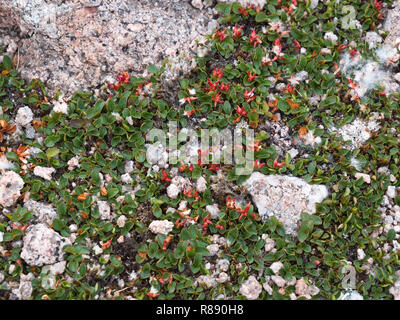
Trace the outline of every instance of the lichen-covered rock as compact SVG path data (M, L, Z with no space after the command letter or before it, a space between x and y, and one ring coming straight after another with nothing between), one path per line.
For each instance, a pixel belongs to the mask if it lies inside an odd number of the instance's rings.
M398 0L393 3L394 8L388 11L388 14L386 19L384 23L384 30L389 32L388 36L385 38L385 42L384 43L393 47L399 44L395 41L400 37L400 1Z
M259 214L264 220L274 216L283 223L286 233L296 235L301 214L305 212L309 214L316 213L315 205L328 196L328 191L326 187L322 185L310 185L305 180L295 177L276 175L265 175L258 172L254 172L244 185L250 193L254 202L257 207Z
M347 149L353 150L358 148L364 144L371 136L371 132L379 129L381 127L377 121L373 120L366 122L360 119L356 119L351 123L345 125L338 130L339 133L342 137L344 141L350 141L350 145L346 146Z
M156 234L162 234L166 235L170 232L171 232L174 226L175 225L171 222L167 220L155 220L150 223L149 228L150 231Z
M9 207L15 204L21 194L20 192L24 185L23 179L16 173L12 171L6 171L0 178L0 205L5 207Z
M30 211L33 211L33 215L32 219L34 223L43 223L49 226L50 226L55 218L57 218L57 212L54 207L50 204L43 203L32 200L28 200L24 205L25 208Z
M69 240L63 237L53 230L44 224L36 224L27 228L25 235L23 238L23 246L21 254L21 258L28 264L32 266L39 266L53 264L62 261L64 254L62 249L66 244L71 244Z
M262 291L262 287L261 285L254 276L250 276L247 280L243 282L240 288L239 293L243 295L249 300L255 300L258 298Z

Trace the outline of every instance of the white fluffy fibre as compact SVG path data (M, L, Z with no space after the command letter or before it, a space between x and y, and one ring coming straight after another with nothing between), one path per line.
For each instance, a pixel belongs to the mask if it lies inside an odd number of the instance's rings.
M390 64L393 59L397 59L399 56L395 48L388 46L383 46L375 51L379 61L365 60L359 54L352 56L349 52L345 52L341 57L340 64L341 69L346 76L353 78L357 85L355 91L360 98L366 95L370 90L375 88L378 86L383 86L385 94L390 94L399 91L400 87L393 78L393 76L390 71L386 71L381 67L386 64L386 70L388 64Z
M3 154L0 158L0 170L10 170L14 169L14 165L9 161L7 159Z

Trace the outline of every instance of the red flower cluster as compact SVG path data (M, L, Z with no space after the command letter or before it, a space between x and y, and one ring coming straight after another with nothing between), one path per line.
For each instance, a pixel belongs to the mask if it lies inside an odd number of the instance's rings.
M375 10L380 11L383 7L382 1L380 1L374 0L374 4Z
M191 172L192 172L194 168L192 163L190 166L189 166L185 164L182 162L181 161L181 166L178 170L180 171L178 172L183 172L187 170L187 169Z
M261 167L265 166L265 163L260 163L259 160L256 160L254 163L254 168L257 169L261 168Z
M221 98L221 93L216 93L218 94L213 95L211 99L212 99L213 102L214 100L214 108L216 107L218 103L222 103L223 102Z
M339 51L346 49L348 46L348 45L340 44L337 48L338 52Z
M198 201L200 198L200 197L197 190L193 193L193 188L187 190L186 191L185 189L184 194L186 197L193 198Z
M245 107L241 107L237 106L235 110L238 115L238 117L232 122L235 123L236 123L240 121L241 117L247 115L248 112L243 108Z
M214 68L213 73L212 71L212 76L217 78L220 79L221 79L224 73L221 70L221 68Z
M248 88L247 88L244 94L245 99L247 103L248 103L254 100L255 98L254 89L256 88L253 88L250 92Z
M107 242L102 245L102 250L104 250L110 247L111 246L112 238L111 239L107 241Z
M218 38L222 43L227 36L228 38L228 36L226 33L225 35L226 29L225 29L221 31L217 30L216 31L214 35L214 37Z
M251 34L249 42L251 43L249 44L253 44L254 49L257 45L262 43L262 41L259 35L256 34L255 29L256 28L254 28Z
M242 32L243 26L242 26L238 28L236 23L233 29L233 38L240 38L242 34Z
M279 168L286 164L287 163L283 162L279 163L278 161L278 157L276 157L273 164L273 168Z
M238 12L244 16L247 16L248 14L247 10L245 9L247 8L240 8L239 7Z
M221 169L217 164L210 164L208 169L211 171L214 171L215 172Z
M296 50L297 52L300 51L301 47L300 43L296 40L294 40L294 43L296 47Z
M188 117L190 117L195 113L195 109L193 109L189 111L184 111L184 115Z
M112 84L108 83L108 84L111 89L118 90L120 86L122 83L126 84L130 82L130 75L125 71L121 74L123 75L117 75L116 78L118 80L117 84Z
M253 74L249 73L251 72L249 70L248 73L249 82L251 82L255 79L257 78L256 72Z
M171 178L169 178L169 174L162 169L162 174L161 181L163 181L170 182L171 180Z
M207 229L209 224L214 224L208 219L210 218L210 214L208 214L203 220L203 227L202 225L203 232L206 232Z
M231 196L227 196L226 201L226 205L228 209L234 209L236 208L236 204L235 202L236 198L232 198Z
M295 88L289 84L287 84L286 90L282 91L285 93L294 93L294 90Z
M165 251L167 250L167 247L171 240L172 240L172 236L168 236L164 241L163 243L163 247L162 250Z

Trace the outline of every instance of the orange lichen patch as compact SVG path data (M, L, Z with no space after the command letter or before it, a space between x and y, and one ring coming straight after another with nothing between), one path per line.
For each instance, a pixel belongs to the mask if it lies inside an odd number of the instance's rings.
M24 158L30 154L27 152L26 151L31 147L27 146L24 146L20 145L19 147L13 150L14 152L18 157L18 159L22 162L27 160Z
M282 76L281 78L281 73L283 72L278 72L274 77L276 81L283 80Z
M147 255L147 250L146 252L142 252L138 251L140 252L138 253L141 258L144 259L145 259Z
M300 138L304 137L307 133L308 131L306 126L302 126L298 131Z
M278 106L278 101L277 99L273 99L273 101L268 103L268 106L272 108L271 112L274 112L278 110L277 104Z
M102 196L107 196L107 189L105 187L101 187L100 192Z
M294 109L299 108L299 105L298 104L293 102L290 98L287 98L286 100L289 104L290 105L290 109Z
M77 199L80 201L82 201L86 200L86 199L88 195L89 197L90 193L85 193L78 195Z
M15 132L16 128L16 125L12 125L8 124L5 120L0 120L0 142L2 142L3 138L3 133L11 134Z
M37 131L39 127L44 127L45 125L46 124L42 121L38 120L34 120L32 121L34 129Z

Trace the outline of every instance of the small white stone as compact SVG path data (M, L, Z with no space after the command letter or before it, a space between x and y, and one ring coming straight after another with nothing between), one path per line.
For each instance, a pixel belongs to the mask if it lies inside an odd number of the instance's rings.
M357 256L358 260L362 260L364 259L366 255L363 249L359 248L361 249L357 249Z
M76 167L80 167L79 162L79 156L76 156L72 158L67 162L69 163L67 163L69 167L68 168L69 171L73 170Z
M338 37L332 32L327 32L326 34L325 32L324 38L325 40L329 40L333 42L334 43L336 43L338 39Z
M284 287L286 283L286 280L284 279L280 276L273 275L272 277L271 275L271 280L279 287Z
M293 148L291 148L288 152L292 159L294 159L299 153L297 149Z
M0 178L0 205L7 207L14 205L17 201L20 195L20 190L24 187L24 183L23 179L16 173L12 171L6 171Z
M175 225L171 222L167 220L153 220L149 226L149 230L154 233L157 234L162 234L166 235L170 232L171 232L174 226Z
M357 179L361 179L360 178L366 183L370 184L371 180L370 176L367 174L357 172L355 175L356 180Z
M219 245L217 244L211 244L207 246L207 250L210 252L209 256L213 256L217 254L218 254L219 249Z
M310 4L310 8L313 9L314 9L318 6L319 0L311 0Z
M339 296L338 300L363 300L363 296L358 293L357 291L351 290L349 291L342 291L340 297Z
M205 192L203 191L207 190L207 183L204 177L199 177L201 178L197 179L196 188L198 192Z
M261 284L260 284L254 276L250 276L245 282L243 282L240 288L239 293L244 296L249 300L256 300L259 296L261 294L262 288Z
M53 104L53 111L57 113L61 113L68 114L68 104L60 97L58 101L54 101Z
M56 173L56 169L51 167L47 167L35 166L34 171L33 170L34 175L38 176L46 180L51 180L52 178L51 174L52 175L55 171Z
M126 174L121 175L121 181L126 184L130 184L134 181L133 180L129 173L124 173Z
M281 268L282 270L283 266L283 263L279 261L277 262L275 262L271 264L270 269L275 273L273 274L278 275Z
M97 201L98 209L100 214L100 218L103 220L109 220L111 217L111 210L110 206L107 201L99 200Z
M396 190L395 186L388 186L387 192L386 193L389 198L395 198L396 194Z
M217 204L212 204L214 205L207 205L206 208L207 212L211 214L210 215L211 219L217 219L219 216L220 211Z
M133 172L134 170L134 162L131 160L126 162L124 167L125 173L129 173L129 174Z
M117 225L121 228L123 228L125 225L127 219L125 215L121 215L117 220Z
M191 2L192 6L200 10L203 9L203 5L202 0L192 0Z
M29 124L33 119L33 113L31 109L29 107L25 106L18 109L17 115L15 121L18 125L23 126L25 126Z
M167 193L168 197L172 199L176 199L180 192L181 192L180 188L179 188L174 184L170 184L167 188Z
M95 255L99 255L103 253L103 252L102 248L98 245L95 245L93 248L93 249Z

